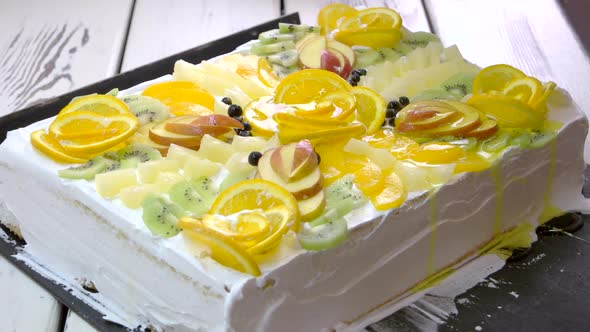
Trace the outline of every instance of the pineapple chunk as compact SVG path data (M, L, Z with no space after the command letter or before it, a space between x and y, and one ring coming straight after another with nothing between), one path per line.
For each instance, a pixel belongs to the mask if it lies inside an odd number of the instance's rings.
M180 146L173 144L171 144L169 148L168 152L166 156L166 159L171 160L178 160L180 163L180 167L183 167L188 157L200 157L199 153L197 151Z
M159 173L164 172L178 172L181 166L181 162L176 159L168 159L155 160L142 163L138 164L137 170L139 177L142 183L153 183L156 179Z
M249 153L253 151L258 151L263 152L265 148L266 144L266 140L261 137L247 137L235 135L233 139L232 146L236 152L247 152Z
M128 187L120 191L120 198L123 204L127 207L131 209L136 209L140 207L143 200L147 194L152 193L157 193L161 192L161 186L154 184L145 184L141 185Z
M189 178L194 179L206 176L210 176L218 172L221 166L219 164L203 158L195 156L189 156L186 160L184 167L184 175Z
M209 135L204 135L200 147L199 152L199 156L215 162L224 163L229 159L234 152L232 145L224 142Z
M225 164L225 166L230 173L254 171L256 168L249 164L248 159L250 152L237 152L230 157Z
M186 177L185 177L177 172L162 172L157 175L155 182L156 185L160 186L161 192L168 192L171 187L178 182L186 180Z
M138 183L136 174L135 169L122 169L105 173L97 174L95 177L95 181L96 189L100 196L104 198L112 198L119 194L122 189L133 186L137 185Z

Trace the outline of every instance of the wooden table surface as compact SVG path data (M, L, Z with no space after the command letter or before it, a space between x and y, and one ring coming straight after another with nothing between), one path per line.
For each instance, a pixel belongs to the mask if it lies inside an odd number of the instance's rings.
M7 114L74 89L141 66L161 58L277 17L282 13L299 12L303 23L315 24L317 10L330 1L304 0L175 0L169 1L147 0L104 0L91 2L72 0L1 0L0 8L0 116ZM585 112L590 112L590 64L583 47L557 0L423 0L393 0L371 1L344 1L352 5L381 6L386 5L399 11L406 26L412 30L432 31L438 34L445 45L457 44L465 57L480 66L502 63L511 64L542 80L552 80L570 92L574 99ZM0 331L95 331L90 326L0 256ZM588 5L575 1L575 11L585 10ZM575 22L574 26L582 26L586 23Z

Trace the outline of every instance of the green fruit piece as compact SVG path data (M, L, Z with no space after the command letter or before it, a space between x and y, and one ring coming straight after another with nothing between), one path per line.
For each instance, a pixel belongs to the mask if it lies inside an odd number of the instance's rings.
M355 68L362 68L381 62L383 58L380 53L370 48L353 48L355 56Z
M379 54L383 61L388 61L392 62L396 61L401 57L399 53L390 48L382 48L377 50Z
M309 33L320 33L320 28L315 26L311 26L299 24L279 23L279 32L282 33L306 32Z
M163 121L170 117L170 114L167 106L157 99L141 95L131 95L120 98L121 100L127 104L131 112L138 118L140 125L144 125L150 123L158 123Z
M281 41L283 42L278 42L270 44L263 44L259 42L251 45L250 52L255 55L268 55L277 53L293 49L295 49L295 43L292 41Z
M452 136L444 136L446 137L441 137L436 139L436 141L440 141L449 143L450 144L458 146L462 148L467 151L468 151L472 150L476 148L478 144L478 140L476 138L472 137L464 138L460 138Z
M464 97L464 96L473 92L473 83L476 73L459 73L452 76L441 84L441 89L448 92L458 96L460 98Z
M204 177L195 180L179 182L172 186L169 192L170 199L184 210L192 213L194 217L199 217L206 213L216 196L216 192L213 187L213 184L209 178Z
M307 250L317 251L330 249L336 247L345 241L347 237L348 229L346 220L342 218L340 218L329 221L318 226L312 227L305 225L302 231L297 234L298 241L302 247Z
M285 67L278 64L272 64L273 72L276 75L281 79L299 70L301 69L297 66L297 65L289 67Z
M92 180L96 174L103 172L110 165L110 161L100 155L90 160L84 164L78 166L74 166L66 169L59 170L58 175L63 178L70 179L81 179Z
M119 93L119 89L118 88L114 88L112 89L105 94L105 95L109 95L112 96L117 97L118 93Z
M338 212L338 216L344 216L355 208L363 204L366 200L361 192L353 187L353 180L354 176L352 174L348 174L337 180L325 188L326 200L326 206L325 210L334 209Z
M497 134L491 138L483 142L481 146L483 151L490 153L498 152L503 149L507 147L511 138L511 133L503 131Z
M338 212L339 211L334 208L329 208L331 209L325 209L323 213L318 217L308 222L309 226L313 227L318 226L327 222L331 220L334 220L340 217L341 217Z
M413 49L411 46L402 41L400 41L396 46L391 49L393 50L399 54L401 56L403 56L409 54Z
M412 102L432 100L458 100L462 97L455 94L442 89L429 89L423 91L417 95L411 98Z
M556 138L556 133L551 131L533 131L530 146L532 148L539 148L544 146L548 143Z
M137 143L133 143L116 152L119 157L120 167L123 168L132 168L136 167L138 163L145 162L151 160L157 160L162 158L161 153L157 150L153 148L143 144Z
M511 136L512 136L508 144L512 146L516 146L524 149L529 147L531 143L532 137L531 132L525 129L512 129L511 132Z
M402 39L402 43L409 45L413 49L426 47L429 43L435 41L440 43L440 39L434 34L428 32L418 31L419 32L407 33L404 32Z
M266 57L269 62L280 65L284 67L289 67L294 66L297 64L298 60L298 53L297 51L293 49L294 50L289 50L282 52L270 55Z
M266 31L259 34L258 40L263 44L269 44L282 41L295 41L297 36L293 33L281 33L278 29L274 29L272 30Z
M233 172L229 174L224 178L219 186L219 191L221 192L223 191L234 184L245 180L252 179L253 177L252 171L248 171L246 172Z
M174 203L167 200L164 196L156 194L148 194L141 203L143 211L142 218L145 224L152 233L154 235L169 238L178 234L181 230L177 226L178 219L186 215L185 214L184 210Z

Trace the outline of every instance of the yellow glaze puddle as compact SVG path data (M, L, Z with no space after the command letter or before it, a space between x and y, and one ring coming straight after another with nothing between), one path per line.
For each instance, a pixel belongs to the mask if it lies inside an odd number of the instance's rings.
M531 224L523 221L523 223L509 231L498 236L480 249L480 255L487 254L495 254L504 260L510 257L513 251L517 249L529 248L533 240L530 234L533 232L535 227Z

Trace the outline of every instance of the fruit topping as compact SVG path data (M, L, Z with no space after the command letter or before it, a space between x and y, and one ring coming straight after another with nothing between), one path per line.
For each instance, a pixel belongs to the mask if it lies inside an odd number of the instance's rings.
M357 109L356 116L357 120L366 126L366 134L369 135L374 133L379 129L385 118L386 108L386 102L378 93L371 89L364 87L352 87L352 92L356 99L356 105Z
M59 170L58 175L63 178L72 179L83 179L90 180L94 179L95 175L104 171L112 162L108 159L100 156L94 158L90 160L84 164L78 166L74 166L66 169Z
M142 218L146 226L152 233L154 235L166 238L172 237L178 234L181 230L178 225L178 219L183 216L184 212L179 206L165 198L163 195L155 194L148 194L142 202Z
M63 147L58 140L51 135L47 134L46 130L41 129L33 132L30 134L31 143L37 150L41 152L48 157L57 162L64 163L84 163L89 159L74 156L69 154Z
M253 166L257 166L261 157L262 157L262 153L258 151L252 151L248 156L248 163Z
M290 75L280 82L275 91L274 102L277 104L304 104L310 102L327 93L335 91L348 91L352 88L345 80L336 74L331 72L319 69L306 69Z
M94 178L95 182L96 190L101 197L106 198L113 198L119 194L122 190L128 187L134 186L138 184L136 173L134 169L119 169L121 170L116 170L105 173L96 174Z
M207 212L217 193L212 182L208 177L198 179L178 182L171 187L168 193L171 200L194 217L200 217Z
M313 251L326 250L336 247L345 242L348 232L348 228L346 220L343 218L339 218L335 219L332 219L317 226L305 225L301 231L297 234L297 238L302 248Z
M169 108L160 101L151 97L139 95L131 95L120 98L122 101L126 103L132 113L138 118L140 126L152 123L158 123L165 120L170 117Z

